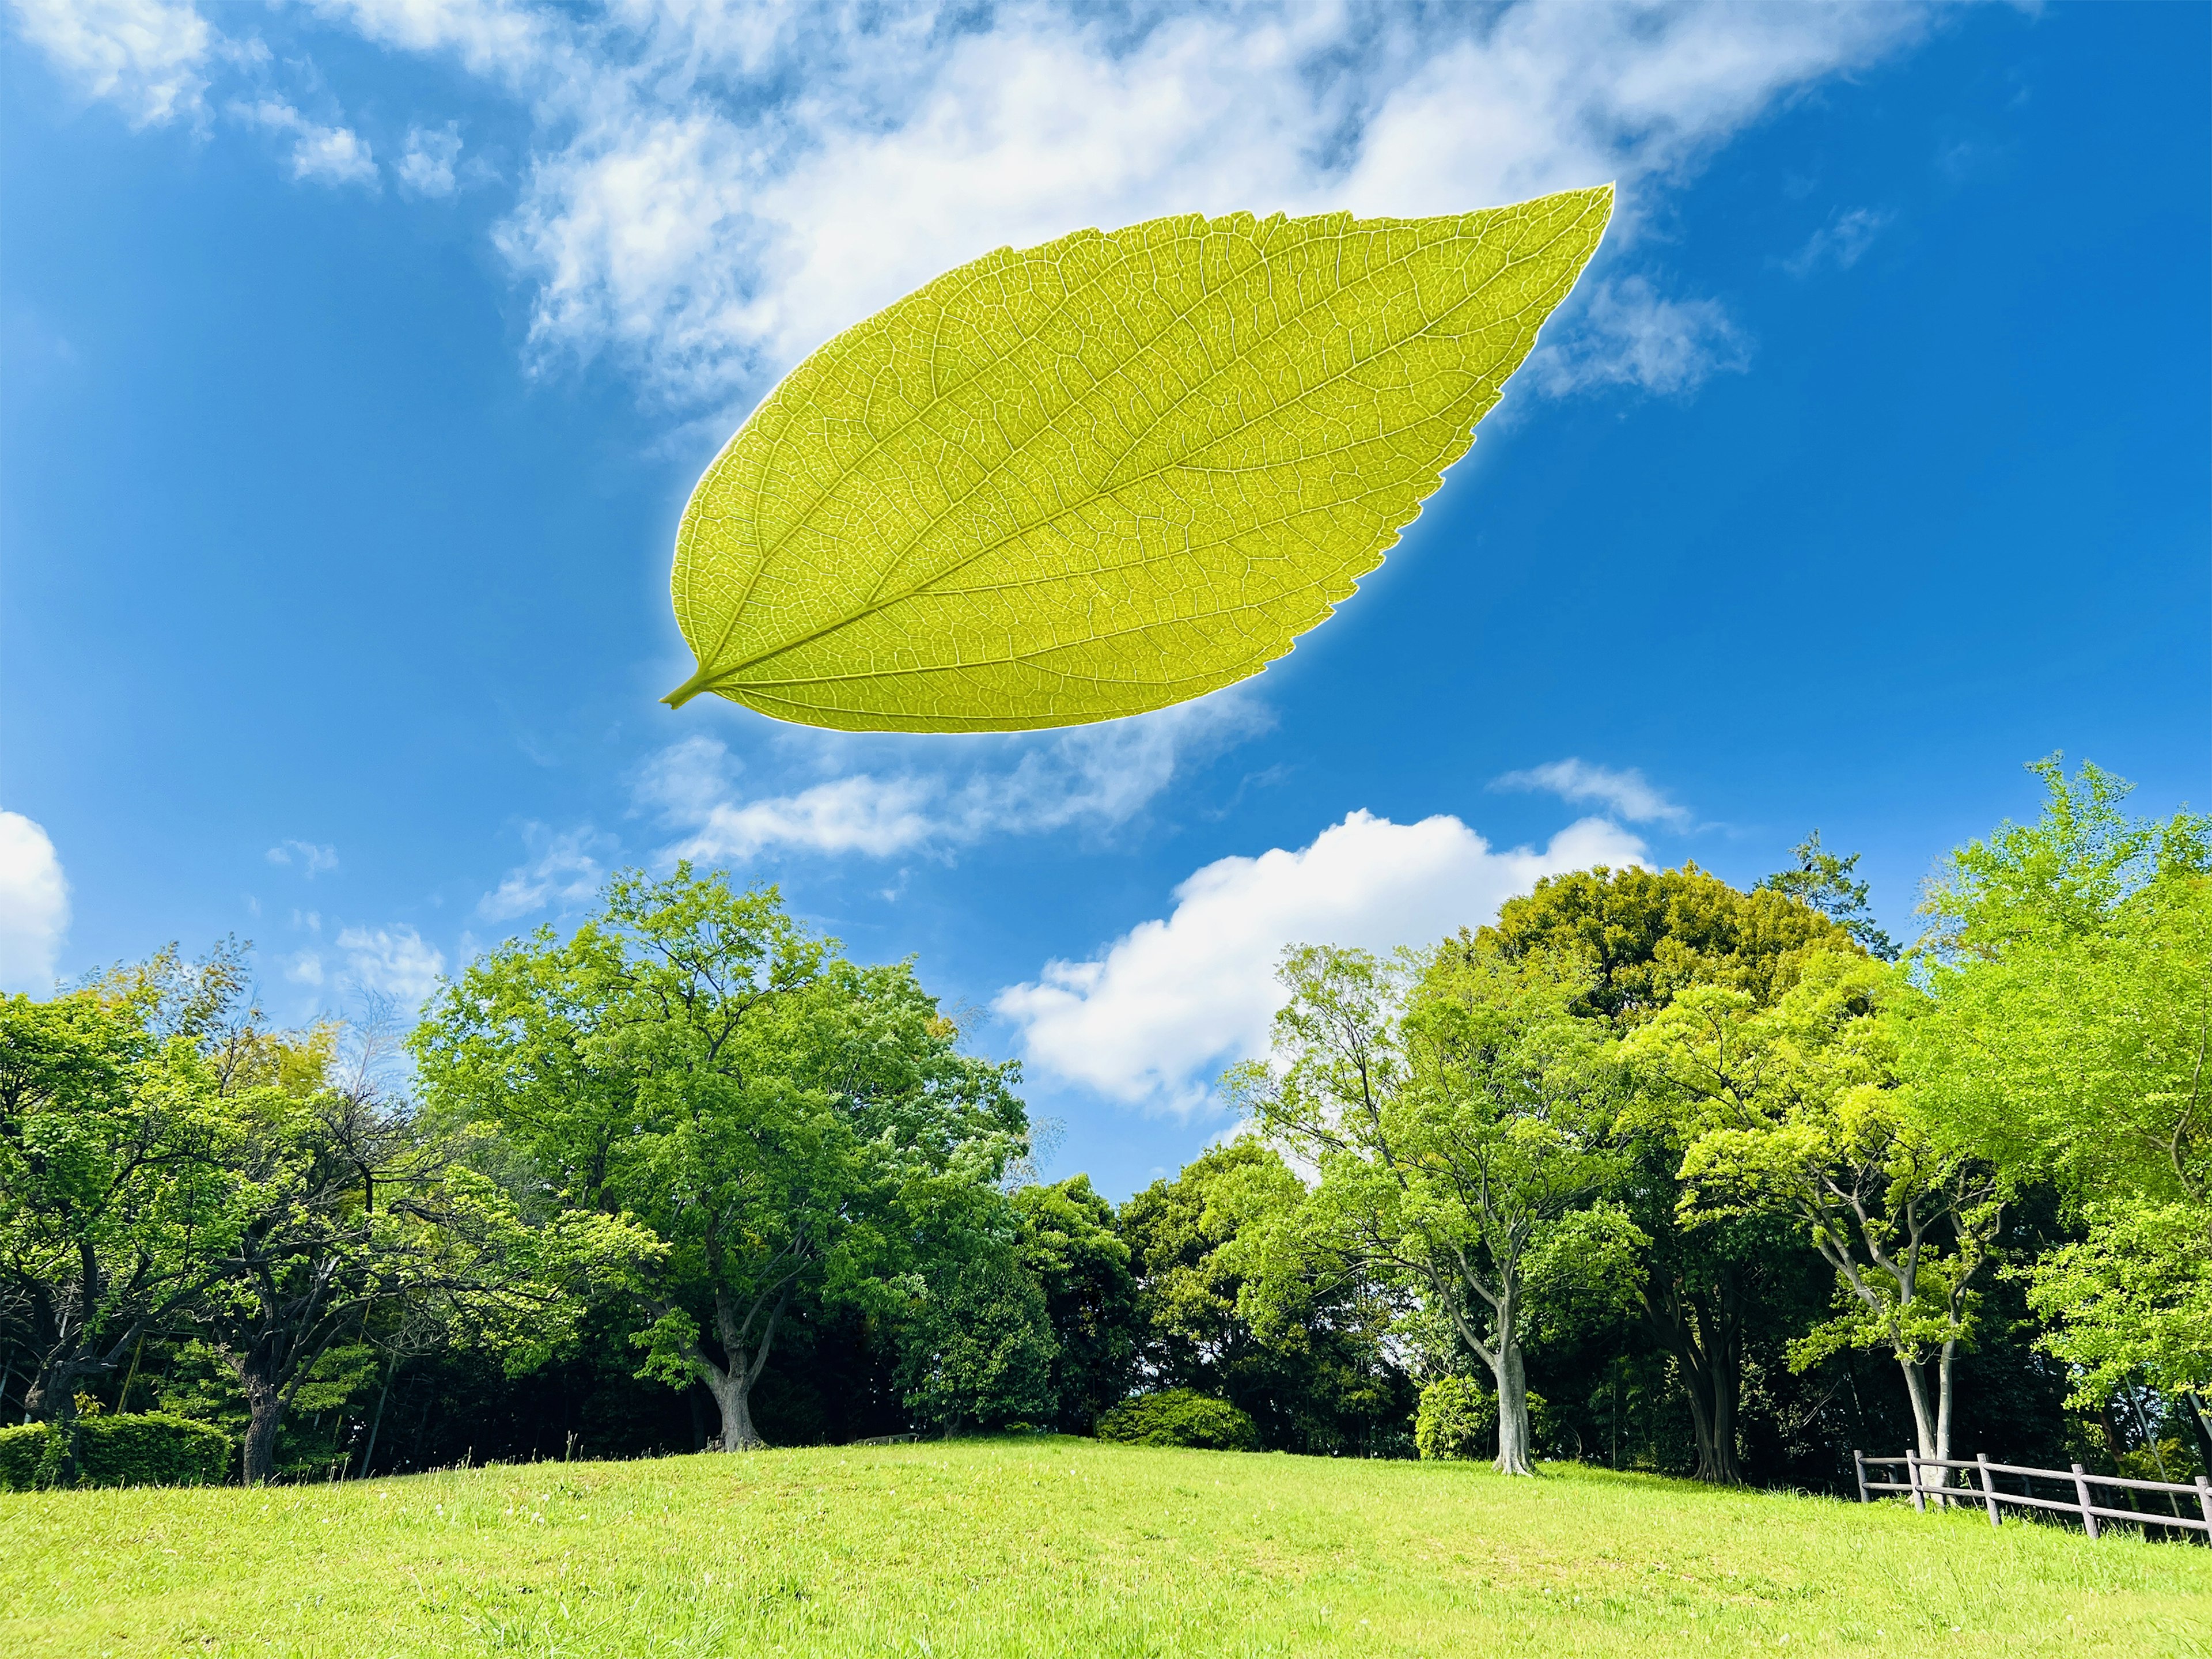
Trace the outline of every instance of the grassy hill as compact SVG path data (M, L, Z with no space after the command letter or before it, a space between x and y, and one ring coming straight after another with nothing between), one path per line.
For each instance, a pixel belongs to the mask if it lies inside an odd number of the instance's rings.
M1538 1481L1509 1481L1481 1468L1135 1449L1068 1439L1026 1439L487 1468L333 1486L0 1496L0 1650L13 1655L544 1655L1310 1656L1811 1654L2202 1655L2212 1653L2212 1551L2009 1522L1995 1534L1978 1510L1944 1516L1802 1498L1716 1492L1675 1481L1554 1466Z

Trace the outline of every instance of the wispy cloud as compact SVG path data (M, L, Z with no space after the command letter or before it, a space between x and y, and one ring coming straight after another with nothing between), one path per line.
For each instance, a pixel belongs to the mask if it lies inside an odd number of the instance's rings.
M417 1009L434 990L446 966L443 953L422 939L413 927L400 925L386 928L347 927L337 935L337 947L345 957L344 975L353 987L387 997L407 1010ZM320 985L325 967L318 957L312 972L297 975L306 982Z
M368 143L349 127L322 125L307 119L290 103L278 97L230 105L230 112L243 122L290 137L292 171L295 179L335 185L356 184L374 187L380 177Z
M885 858L915 851L946 851L998 836L1044 833L1072 827L1111 828L1142 812L1184 769L1267 726L1271 717L1257 701L1234 690L1146 716L1084 727L1053 736L945 740L969 763L926 769L845 771L804 787L747 795L741 783L742 765L719 739L696 736L664 750L642 770L636 787L640 804L678 835L665 854L704 863L742 861L775 850Z
M297 839L288 839L267 850L264 857L269 863L282 866L297 867L309 878L339 868L339 859L335 847L328 844L318 844Z
M530 860L509 871L495 890L484 895L477 906L478 915L493 921L508 921L553 906L567 908L592 897L607 874L601 859L617 849L614 839L586 825L556 834L542 824L533 823L525 826L525 840L534 854Z
M1844 270L1854 266L1892 221L1892 215L1883 210L1863 208L1836 212L1826 224L1815 231L1796 253L1778 262L1783 269L1794 276L1803 277L1826 264Z
M1598 804L1616 817L1631 823L1660 823L1678 829L1688 828L1693 817L1688 809L1669 799L1636 769L1614 769L1571 757L1510 773L1493 780L1489 787L1498 791L1553 793L1571 805Z
M1595 284L1567 335L1556 343L1547 342L1531 355L1527 368L1537 389L1557 398L1593 387L1623 385L1662 396L1686 395L1716 374L1744 372L1749 366L1752 343L1717 300L1664 298L1644 277L1634 276Z
M417 107L432 106L454 79L521 107L535 136L495 243L529 295L532 347L544 362L611 356L655 395L708 410L744 399L829 336L944 269L994 246L1190 210L1437 214L1614 179L1625 190L1606 304L1559 321L1549 387L1562 392L1622 385L1681 392L1741 356L1741 343L1711 301L1659 295L1628 269L1642 217L1721 145L1797 90L1897 52L1926 30L1932 9L1908 3L1766 6L1719 0L1447 7L1265 0L1198 8L1147 0L1103 10L1075 0L956 9L933 0L785 0L778 5L572 4L550 0L319 0L313 16L420 69ZM15 0L31 40L94 95L155 113L187 108L227 60L196 12L157 0ZM294 134L297 177L367 182L376 175L369 140L343 125L312 128L295 107L330 70L306 59L308 36L252 70L245 106ZM383 138L404 187L427 196L450 187L452 128L434 115Z
M115 102L138 125L157 125L191 114L200 109L220 38L191 3L169 3L165 0L12 0L18 27L26 40L44 51L60 70L90 96Z

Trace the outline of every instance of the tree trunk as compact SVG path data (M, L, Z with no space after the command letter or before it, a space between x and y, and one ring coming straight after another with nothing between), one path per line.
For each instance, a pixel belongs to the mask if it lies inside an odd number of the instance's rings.
M398 1361L395 1355L388 1363L386 1373L369 1425L369 1433L356 1479L368 1480L380 1427L380 1422L396 1372Z
M754 1427L750 1413L750 1390L752 1379L744 1367L734 1364L726 1370L716 1370L705 1380L719 1407L722 1423L719 1449L726 1452L747 1451L761 1449L765 1443Z
M1936 1423L1928 1397L1925 1365L1920 1362L1906 1358L1901 1352L1899 1358L1914 1419L1917 1454L1923 1458L1932 1458L1942 1455L1936 1451Z
M273 1477L277 1437L284 1402L281 1391L270 1379L249 1373L241 1379L249 1412L249 1422L243 1449L242 1480L249 1486L264 1483Z
M1498 1407L1498 1452L1495 1467L1503 1474L1524 1476L1534 1474L1530 1461L1531 1437L1525 1372L1510 1302L1500 1310L1493 1370Z
M1684 1297L1677 1283L1656 1294L1647 1287L1644 1303L1647 1328L1676 1361L1679 1379L1690 1407L1698 1452L1696 1479L1715 1484L1741 1486L1743 1478L1735 1448L1735 1430L1741 1383L1741 1316L1726 1285L1715 1297Z

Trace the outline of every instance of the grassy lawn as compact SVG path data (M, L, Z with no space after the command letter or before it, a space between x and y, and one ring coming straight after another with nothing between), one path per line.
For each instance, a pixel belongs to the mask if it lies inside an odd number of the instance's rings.
M1943 1516L1791 1497L1716 1492L1680 1482L1555 1466L1537 1481L1509 1481L1482 1468L1133 1449L1066 1438L792 1450L634 1462L494 1468L334 1486L0 1495L0 1651L11 1655L304 1654L1172 1656L1812 1653L2212 1655L2212 1552L2010 1522L1994 1534L1978 1511Z

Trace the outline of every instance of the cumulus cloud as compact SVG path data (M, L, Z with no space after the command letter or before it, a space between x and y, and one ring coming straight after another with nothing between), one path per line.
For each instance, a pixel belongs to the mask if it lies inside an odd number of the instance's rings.
M1357 811L1304 848L1222 859L1200 870L1176 889L1171 915L1139 924L1092 960L1049 962L1036 981L1005 988L993 1007L1018 1027L1030 1066L1125 1103L1188 1115L1207 1103L1212 1079L1227 1062L1263 1053L1282 994L1272 975L1283 949L1298 943L1328 943L1381 951L1435 940L1460 927L1490 921L1504 898L1528 890L1540 876L1602 863L1618 866L1644 860L1642 842L1605 819L1584 819L1559 832L1545 848L1497 851L1456 817L1436 816L1407 825Z
M480 916L493 921L508 921L552 906L568 907L586 901L594 894L606 876L599 857L614 850L614 841L587 825L556 834L535 823L526 826L525 839L535 855L505 876L496 889L483 896L477 908Z
M309 879L319 874L336 870L340 864L334 845L312 843L298 839L288 839L268 849L264 856L268 862L276 866L299 867Z
M530 295L532 347L545 361L612 354L656 393L706 408L746 398L823 339L944 269L994 247L1190 210L1447 213L1612 179L1625 191L1613 258L1626 258L1651 204L1745 126L1824 78L1878 61L1923 33L1933 9L1916 3L1778 7L1750 0L1622 0L1449 7L1263 0L1199 8L1149 0L1102 9L1075 0L956 9L935 0L784 0L775 5L645 0L571 5L551 0L316 0L316 19L422 68L421 102L437 98L452 71L524 110L533 137L496 244ZM1560 393L1626 384L1675 392L1741 356L1742 343L1717 305L1622 282L1553 331L1563 350L1537 384ZM168 17L180 43L194 13L156 0L15 0L49 21L39 40L66 70L92 53L60 20L92 13ZM348 129L301 125L294 164L301 177L373 179L369 146ZM397 171L404 186L424 195L451 188L453 127L416 122ZM257 88L254 99L297 121L293 106Z
M362 184L374 186L379 177L369 144L349 128L321 125L309 120L289 102L280 98L264 98L232 105L231 113L251 124L292 138L291 164L295 179L330 184Z
M200 107L218 36L191 4L158 0L12 0L18 27L25 40L45 52L60 70L88 95L117 103L139 125L162 124Z
M365 991L387 996L405 1010L417 1008L432 994L446 965L443 953L423 940L414 927L403 925L387 928L345 927L337 936L337 946L345 957L345 976L351 984ZM309 983L321 984L323 966L317 957L311 979L301 975Z
M54 988L58 953L70 921L69 885L52 842L41 825L17 812L0 810L0 989L42 994Z
M1184 768L1266 726L1270 717L1256 701L1233 690L1156 713L1052 735L945 739L949 757L973 758L938 769L848 772L793 790L745 795L739 779L744 768L721 741L700 735L671 746L647 764L637 782L640 802L680 834L667 854L708 864L744 860L776 849L877 857L970 845L994 836L1044 833L1070 827L1111 828L1139 814Z
M1660 822L1678 829L1688 827L1692 817L1686 808L1673 801L1649 782L1638 769L1614 769L1570 757L1522 770L1510 771L1492 781L1490 788L1501 791L1550 793L1573 805L1596 803L1631 823Z
M1797 252L1779 263L1793 276L1804 277L1825 264L1846 270L1855 264L1891 221L1888 212L1869 209L1855 209L1834 214L1827 223L1815 231Z

